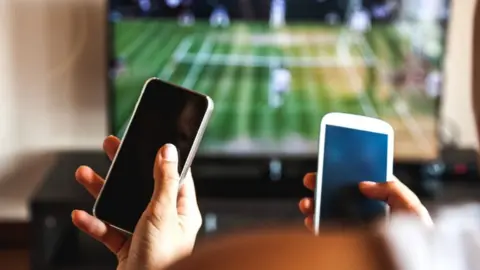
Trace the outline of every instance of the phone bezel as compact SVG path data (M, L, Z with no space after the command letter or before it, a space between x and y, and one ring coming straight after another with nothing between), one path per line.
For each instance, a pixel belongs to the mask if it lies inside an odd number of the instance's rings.
M132 114L129 119L123 138L121 141L117 152L113 158L105 178L105 181L96 199L92 210L93 216L107 223L116 229L128 234L134 234L126 229L122 228L103 219L98 215L97 208L102 196L103 191L108 182L111 171L116 161L118 153L119 153L125 139L128 135L128 131L136 113L145 91L150 84L159 82L173 86L179 90L186 91L192 94L200 96L207 100L207 107L194 140L191 148L185 161L185 163L180 174L180 178L179 189L182 185L185 177L192 164L194 156L195 156L204 133L209 119L213 111L214 105L213 100L209 96L199 93L193 91L161 80L155 77L151 77L144 84L138 99L137 100Z
M320 131L318 145L318 159L314 195L314 213L313 228L315 234L319 234L322 185L325 139L326 125L342 127L364 131L367 131L376 133L385 134L388 136L387 163L387 181L394 179L393 171L394 159L394 128L388 123L380 119L365 116L335 112L326 114L322 119L320 125ZM389 212L387 207L386 212Z

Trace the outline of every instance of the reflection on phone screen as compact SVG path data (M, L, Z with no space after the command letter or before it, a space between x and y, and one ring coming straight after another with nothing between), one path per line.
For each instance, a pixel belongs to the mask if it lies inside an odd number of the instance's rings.
M358 183L362 181L387 182L388 143L388 135L361 130L329 125L327 125L325 132L325 140L320 209L320 220L323 221L343 220L348 221L369 221L385 213L385 203L368 199L361 194L358 188Z

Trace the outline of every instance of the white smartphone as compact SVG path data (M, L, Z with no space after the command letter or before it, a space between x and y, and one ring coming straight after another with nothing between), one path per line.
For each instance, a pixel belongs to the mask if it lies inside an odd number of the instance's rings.
M155 160L158 151L164 144L171 143L177 147L179 156L178 169L180 176L180 185L191 165L198 148L214 106L212 100L207 96L160 80L152 77L145 84L138 100L118 151L107 174L104 185L94 205L93 214L98 218L127 233L132 233L140 217L146 208L152 196L154 186L153 171Z
M362 181L385 182L393 178L394 140L394 131L391 125L382 120L364 116L342 113L329 113L323 117L320 126L320 130L318 150L318 163L314 203L314 232L318 235L320 223L332 221L367 221L386 214L388 210L387 205L383 202L369 200L361 194L357 185Z

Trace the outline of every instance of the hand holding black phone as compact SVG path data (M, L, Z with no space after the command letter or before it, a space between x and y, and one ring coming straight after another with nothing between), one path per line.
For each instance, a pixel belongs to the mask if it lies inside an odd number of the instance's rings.
M154 189L153 170L156 156L159 149L166 144L173 144L178 149L179 161L178 170L182 181L191 165L213 109L213 102L208 96L153 78L146 82L139 98L119 149L112 163L105 180L105 184L100 193L94 206L93 213L96 217L125 232L132 233L137 223L150 200Z

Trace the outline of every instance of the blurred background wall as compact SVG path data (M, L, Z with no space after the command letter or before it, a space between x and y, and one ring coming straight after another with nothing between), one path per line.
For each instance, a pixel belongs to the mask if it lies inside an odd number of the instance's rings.
M0 18L0 139L0 163L34 152L56 149L67 149L100 148L107 125L105 111L106 106L105 89L104 25L104 2L96 0L47 0L43 1L27 0L1 0L3 6Z
M103 137L107 134L105 79L105 51L104 46L105 18L105 2L100 0L0 0L0 176L15 162L35 153L61 149L100 149ZM442 115L454 120L460 125L461 131L460 143L464 147L475 147L476 143L470 101L471 77L471 40L473 11L476 0L452 0L453 4L451 29L448 44L448 59L445 101Z

